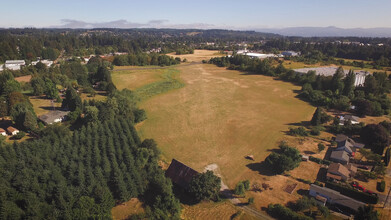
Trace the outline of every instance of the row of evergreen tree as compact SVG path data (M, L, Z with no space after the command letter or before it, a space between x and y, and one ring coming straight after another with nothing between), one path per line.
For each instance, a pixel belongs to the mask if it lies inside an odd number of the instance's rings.
M116 203L126 201L134 197L142 198L149 207L147 214L158 218L177 218L181 207L172 192L171 182L165 178L162 170L158 167L157 160L159 155L155 143L150 140L141 142L131 122L123 117L110 121L90 123L82 128L71 133L68 128L56 125L45 128L45 135L42 139L0 147L0 219L67 219L110 218L110 210Z

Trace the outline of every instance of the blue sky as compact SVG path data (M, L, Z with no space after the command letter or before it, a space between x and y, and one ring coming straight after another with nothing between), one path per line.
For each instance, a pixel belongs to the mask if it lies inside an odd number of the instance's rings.
M138 27L215 28L245 29L260 28L274 28L306 26L333 26L349 28L391 27L391 0L273 0L238 0L234 1L228 0L195 0L191 1L177 0L152 0L148 1L114 0L24 0L16 1L0 0L1 5L0 20L0 27L59 27L63 25L70 27L99 27L103 26Z

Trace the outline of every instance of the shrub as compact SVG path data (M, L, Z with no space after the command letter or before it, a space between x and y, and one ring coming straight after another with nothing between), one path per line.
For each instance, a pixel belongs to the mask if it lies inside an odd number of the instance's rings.
M382 180L382 181L377 183L377 190L380 192L384 192L385 191L385 187L386 185L384 180Z
M254 203L254 197L250 197L248 200L248 203L249 205Z
M239 182L236 186L234 190L234 192L236 195L240 195L240 196L244 195L245 191L245 187L243 183L244 182Z
M300 127L296 128L289 128L289 135L296 136L308 136L309 133L308 132L304 127Z
M272 152L265 160L266 165L273 169L274 172L278 174L282 174L284 171L288 171L293 169L297 167L300 163L301 161L301 157L299 151L296 149L288 146L283 143L280 146L280 153Z
M318 151L320 152L324 150L325 148L324 144L320 143L318 145Z
M244 182L243 180L243 183L245 190L250 190L250 181L249 180L245 180Z
M269 204L267 209L267 213L273 217L277 219L289 219L304 220L308 220L312 219L312 218L299 214L284 206L280 204Z
M15 139L17 139L18 140L23 138L26 134L25 132L21 131L15 135L14 138Z

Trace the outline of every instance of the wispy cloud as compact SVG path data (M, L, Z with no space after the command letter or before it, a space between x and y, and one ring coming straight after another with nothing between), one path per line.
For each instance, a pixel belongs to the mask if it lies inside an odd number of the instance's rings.
M105 22L87 22L79 20L69 19L61 19L61 25L52 26L49 28L84 28L88 29L97 28L124 28L122 29L129 28L171 28L182 29L189 28L202 29L219 28L216 26L211 24L201 23L179 24L173 24L169 22L170 21L165 19L155 20L151 20L146 23L130 22L126 20L120 20Z

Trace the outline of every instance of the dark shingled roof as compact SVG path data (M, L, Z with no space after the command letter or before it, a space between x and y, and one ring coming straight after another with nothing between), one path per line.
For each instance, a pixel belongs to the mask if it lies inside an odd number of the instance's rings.
M185 189L187 189L190 182L193 177L194 176L198 174L198 172L193 169L174 159L172 159L172 161L169 167L166 171L165 173L166 177L170 178L174 184L176 184Z

